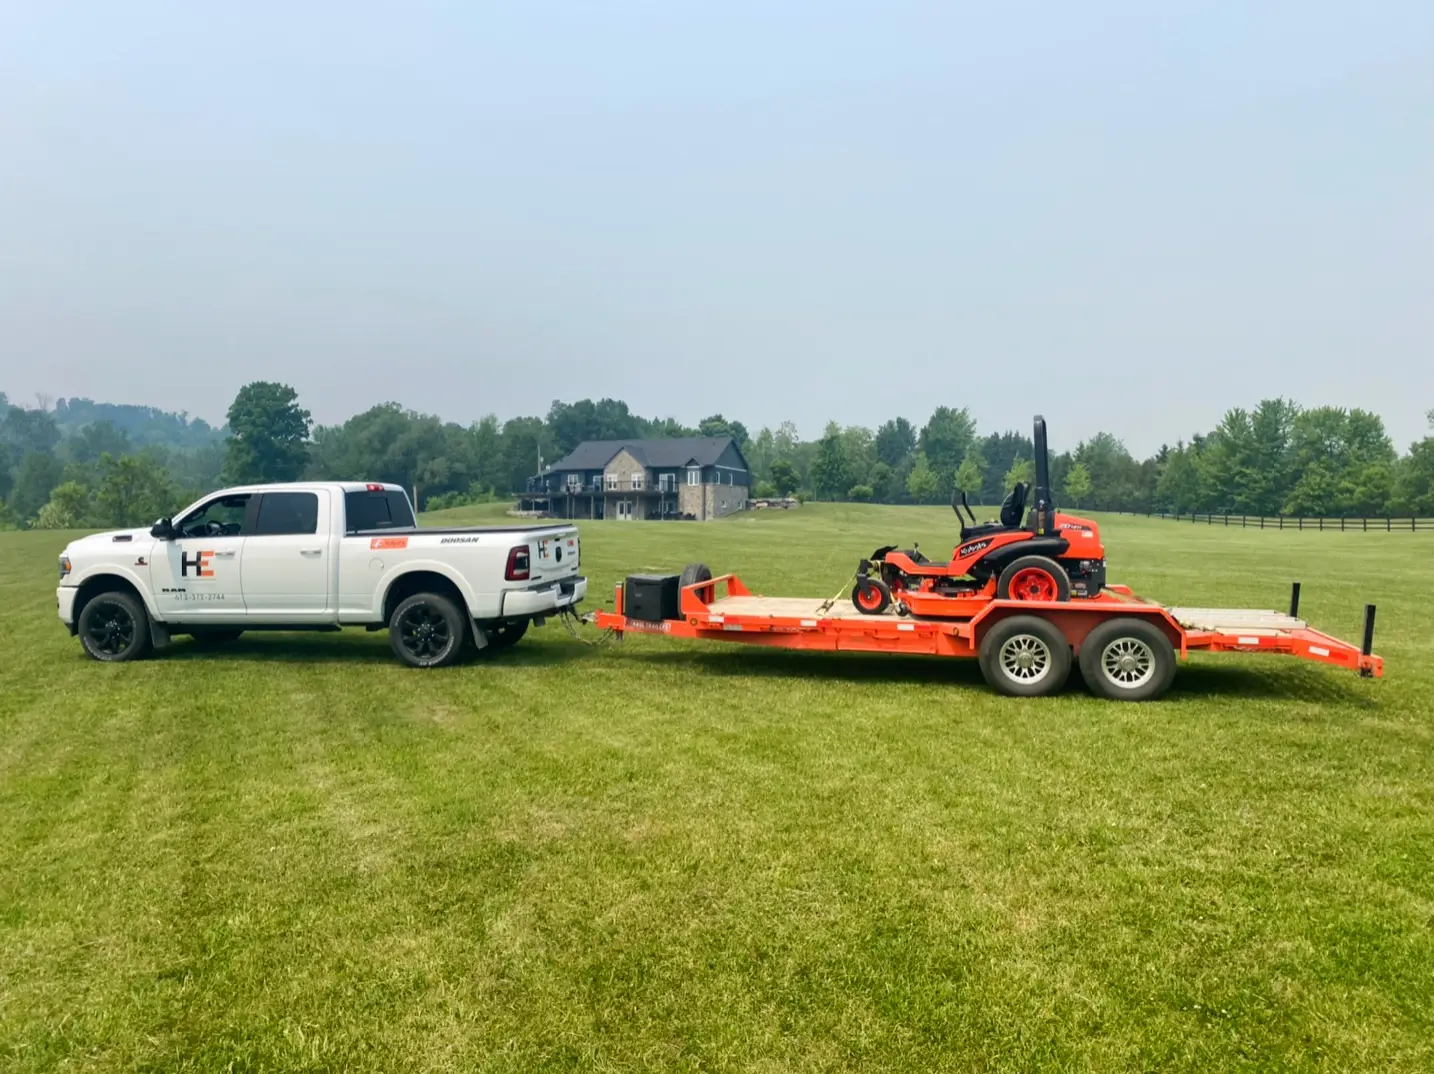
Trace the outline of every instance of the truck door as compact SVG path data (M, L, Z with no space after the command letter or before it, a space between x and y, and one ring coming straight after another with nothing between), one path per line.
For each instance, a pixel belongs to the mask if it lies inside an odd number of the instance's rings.
M266 622L313 622L334 618L329 609L332 548L327 530L330 492L323 490L264 492L259 498L255 527L243 546L241 574L244 600L250 619Z
M154 544L150 566L151 585L158 609L166 622L221 621L243 622L245 611L240 574L240 560L254 498L249 494L218 495L174 522L175 538Z

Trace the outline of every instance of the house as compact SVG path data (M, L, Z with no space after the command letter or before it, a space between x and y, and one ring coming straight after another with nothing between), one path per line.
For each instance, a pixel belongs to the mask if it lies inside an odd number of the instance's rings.
M567 519L655 520L660 519L714 519L747 508L750 482L748 465L733 437L637 440L587 441L528 481L519 509Z

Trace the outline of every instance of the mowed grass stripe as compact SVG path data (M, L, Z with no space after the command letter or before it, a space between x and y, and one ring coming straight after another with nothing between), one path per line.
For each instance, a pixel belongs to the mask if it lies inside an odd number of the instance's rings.
M501 657L430 675L398 668L381 636L248 636L226 651L200 654L183 642L147 663L111 669L84 660L53 616L55 534L0 535L0 676L0 1063L8 1070L469 1070L990 1070L1429 1069L1434 1027L1430 637L1434 539L1422 534L1264 533L1139 519L1102 518L1114 579L1172 604L1284 607L1290 579L1304 582L1302 612L1317 626L1356 639L1364 601L1379 603L1383 682L1279 658L1201 657L1182 667L1170 698L1153 706L1102 703L1077 688L1035 703L995 697L970 662L761 651L637 636L598 650L544 628ZM832 595L872 547L899 540L945 556L955 528L948 510L812 506L703 524L582 524L594 604L627 572L703 561L771 594ZM444 521L492 518L482 510L451 513Z

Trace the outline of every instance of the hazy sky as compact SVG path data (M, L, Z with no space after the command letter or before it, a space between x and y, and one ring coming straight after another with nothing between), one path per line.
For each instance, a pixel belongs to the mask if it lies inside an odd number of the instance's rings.
M983 428L1021 428L1043 410L1059 446L1106 427L1142 454L1269 394L1378 410L1403 450L1434 401L1434 2L874 3L337 3L0 2L0 391L155 404L219 421L243 381L282 378L325 423L388 399L455 420L545 412L553 398L621 396L641 414L694 420L718 410L756 427L790 418L814 436L827 418L873 426L898 412L921 422L937 404L969 406Z

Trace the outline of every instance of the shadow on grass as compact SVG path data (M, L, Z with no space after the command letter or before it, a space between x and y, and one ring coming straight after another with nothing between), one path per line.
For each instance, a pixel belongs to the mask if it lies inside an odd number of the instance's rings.
M684 651L627 653L626 659L658 667L668 673L685 670L718 677L799 678L857 683L866 681L938 684L987 688L976 660L886 654L799 652L758 649L723 651ZM1282 664L1252 662L1215 666L1205 663L1181 665L1166 700L1230 699L1335 702L1370 707L1377 703L1359 689L1354 673L1300 664L1290 659ZM1079 669L1074 667L1063 694L1086 693Z
M268 663L279 664L399 664L384 631L368 635L356 631L349 634L315 633L256 632L222 645L200 645L187 638L176 638L171 646L155 653L153 659L166 662L201 661L214 664ZM479 652L470 648L458 665L501 664L508 667L537 668L568 662L585 656L589 650L578 646L534 645L520 644L512 648Z

